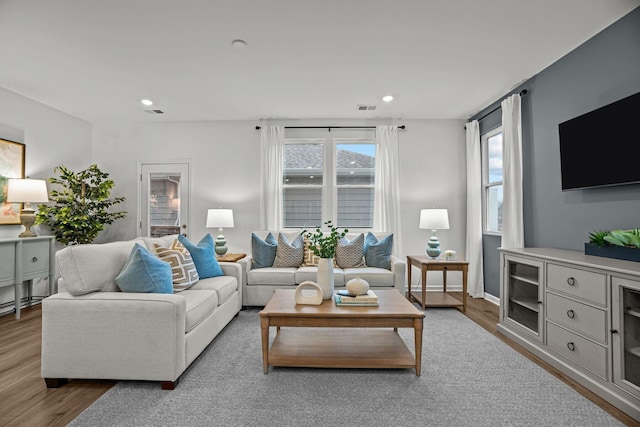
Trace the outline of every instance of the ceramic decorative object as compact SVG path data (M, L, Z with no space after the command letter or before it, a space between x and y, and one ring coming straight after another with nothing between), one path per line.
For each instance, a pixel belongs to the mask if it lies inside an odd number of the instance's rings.
M333 258L320 258L318 262L317 273L317 283L322 290L323 295L323 299L330 299L333 297L334 285Z
M296 304L311 305L320 305L323 300L323 291L317 283L310 281L305 281L298 285L295 292L295 300ZM306 290L310 290L313 292L303 292Z
M356 277L348 281L346 285L347 290L352 294L357 295L363 295L367 293L369 289L369 283L360 277Z
M455 258L456 252L457 251L451 250L446 250L444 253L446 261L447 260L452 260Z

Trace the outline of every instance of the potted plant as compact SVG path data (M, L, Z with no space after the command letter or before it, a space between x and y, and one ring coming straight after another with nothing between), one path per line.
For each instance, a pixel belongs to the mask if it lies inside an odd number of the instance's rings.
M323 299L332 299L334 287L333 260L338 243L346 234L348 230L339 231L337 227L332 224L332 221L327 221L323 223L329 231L325 232L318 225L313 232L311 231L303 230L300 234L310 241L309 246L311 251L320 258L318 262L317 278L317 282L323 291Z
M585 254L634 261L640 261L640 229L635 229L627 230L598 230L594 231L589 234L589 242L585 244Z
M41 204L36 215L36 224L46 224L61 244L68 245L91 243L107 225L126 216L126 211L113 212L109 211L111 207L125 201L124 197L109 198L111 191L115 184L108 174L100 170L97 165L93 164L88 168L79 172L75 172L63 166L55 167L54 172L60 172L60 177L49 177L49 183L61 186L61 190L55 189L51 191L50 199L53 204Z

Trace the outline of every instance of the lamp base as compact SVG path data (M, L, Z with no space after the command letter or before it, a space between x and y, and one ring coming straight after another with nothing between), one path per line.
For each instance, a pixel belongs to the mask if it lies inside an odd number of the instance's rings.
M214 250L215 252L218 256L222 256L226 254L228 250L228 249L226 245L226 240L223 235L219 234L216 238L214 242L215 246Z
M35 209L28 207L30 208L24 207L20 216L21 223L25 228L24 232L20 233L18 237L23 238L37 237L37 233L36 235L31 229L31 228L35 222Z
M438 239L435 235L432 235L428 242L428 247L427 245L426 251L427 255L433 259L437 259L441 254L440 243Z

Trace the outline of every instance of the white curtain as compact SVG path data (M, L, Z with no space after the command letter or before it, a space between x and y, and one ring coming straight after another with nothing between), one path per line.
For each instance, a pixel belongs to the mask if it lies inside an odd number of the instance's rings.
M521 124L521 103L519 94L514 94L502 101L501 105L502 111L503 139L503 178L504 182L502 218L502 237L501 246L511 248L524 248L524 238L522 190L522 147Z
M374 209L373 222L373 228L377 231L386 231L394 233L393 254L398 257L402 254L401 229L398 173L399 169L399 159L398 126L376 126L377 151L375 169Z
M260 138L261 163L260 226L262 230L277 230L281 228L283 216L282 207L282 179L283 169L282 160L285 128L282 126L262 126Z
M469 262L468 273L468 294L475 298L484 298L482 231L482 186L481 163L482 165L479 125L479 121L475 120L466 124L466 151L467 181L467 204L466 257Z

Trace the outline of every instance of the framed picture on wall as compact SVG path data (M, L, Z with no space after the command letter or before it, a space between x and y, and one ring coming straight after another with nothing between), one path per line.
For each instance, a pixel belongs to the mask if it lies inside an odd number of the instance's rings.
M25 145L21 143L0 139L0 225L19 225L22 203L6 203L8 178L24 178L25 160Z

